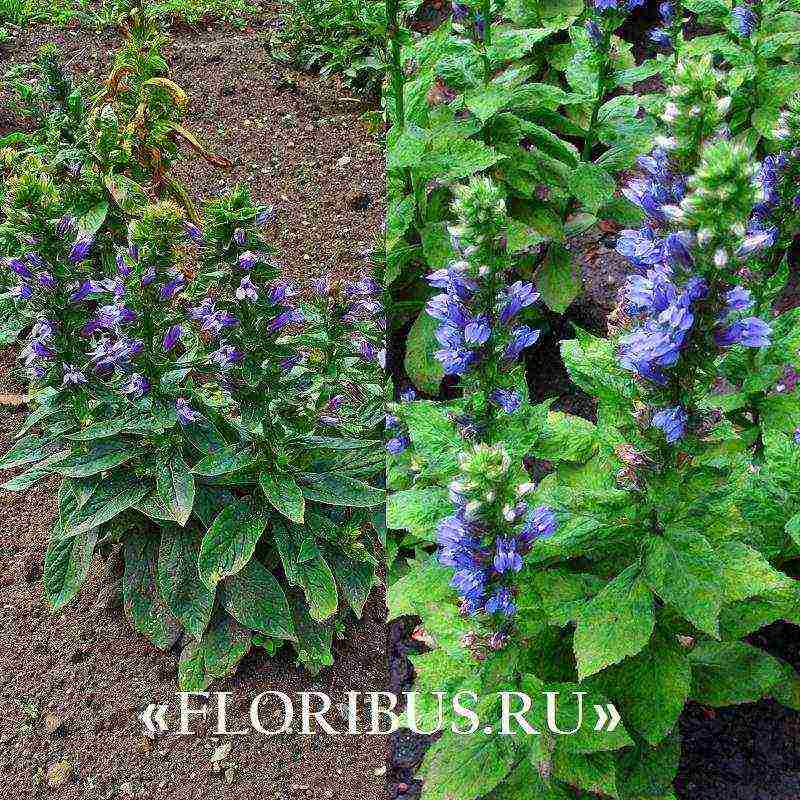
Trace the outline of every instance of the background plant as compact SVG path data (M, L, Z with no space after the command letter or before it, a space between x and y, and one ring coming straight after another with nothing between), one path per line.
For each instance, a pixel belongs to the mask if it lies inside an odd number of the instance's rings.
M732 102L709 91L714 68L707 57L691 55L677 60L664 112L667 128L624 192L645 213L645 227L622 232L619 248L633 266L608 339L581 332L562 344L562 356L573 382L597 401L596 423L523 401L492 431L463 425L465 401L399 403L395 412L407 445L390 464L389 525L406 531L402 544L416 547L416 556L390 590L390 615L418 614L433 651L413 659L420 692L475 690L483 723L498 728L500 687L528 693L586 691L589 703L614 702L623 717L624 730L559 737L465 737L446 732L429 750L422 768L425 797L571 797L576 789L622 798L671 797L680 751L676 722L687 700L718 707L770 697L797 708L797 676L790 666L741 640L776 619L800 621L797 583L791 576L798 553L798 358L798 313L785 302L789 276L787 253L798 233L795 97L779 110L771 147L761 136L731 135ZM417 709L417 722L430 727L439 710L432 696ZM535 706L525 718L544 731L544 710ZM491 233L493 220L484 218L481 229ZM495 436L477 447L470 441Z
M282 13L282 26L273 37L272 50L280 58L294 62L306 70L315 70L325 77L339 75L348 87L367 96L377 97L385 75L386 5L378 0L348 0L344 2L328 0L293 0Z

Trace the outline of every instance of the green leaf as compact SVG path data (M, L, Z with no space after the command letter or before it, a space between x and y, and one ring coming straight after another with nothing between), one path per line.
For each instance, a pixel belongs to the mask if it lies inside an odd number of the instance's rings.
M774 590L779 590L789 581L788 577L776 569L757 551L742 542L730 541L717 548L722 564L716 568L721 570L721 580L723 587L724 597L727 602L734 602L761 595L768 594Z
M159 547L159 537L149 533L135 532L127 537L124 546L125 569L123 579L123 596L126 615L136 631L148 638L159 649L166 650L173 646L180 636L180 626L168 610L160 594L157 584L157 566Z
M437 395L444 373L442 364L433 356L439 346L434 334L440 323L423 311L417 318L409 332L406 344L406 352L404 364L407 374L417 388L431 395Z
M786 525L786 534L794 541L796 545L800 546L800 512L799 512L790 518Z
M220 587L220 602L227 612L238 622L245 627L275 638L296 641L296 636L289 604L285 594L275 577L256 560L252 559L238 574L226 579Z
M619 711L630 729L637 732L652 745L658 744L674 729L690 692L692 677L690 665L683 650L672 640L667 637L655 636L644 650L604 673L605 679L602 684L605 690L611 694Z
M640 566L634 563L622 572L596 595L584 608L578 618L573 643L580 680L641 651L649 641L654 628L654 604L652 595L642 578Z
M223 678L234 673L238 664L251 648L251 635L229 616L222 612L217 612L199 642L190 642L181 653L178 672L178 683L180 691L203 691L216 679Z
M387 525L394 530L404 530L435 543L436 524L452 510L452 503L447 489L440 487L416 487L411 489L392 493L388 496L386 505Z
M616 769L613 754L605 752L589 754L579 754L570 752L561 748L557 748L553 758L553 776L564 783L587 792L615 798L619 797L616 786Z
M47 601L52 611L58 611L73 599L86 579L97 540L97 530L88 530L73 537L51 541L46 552L43 574L43 582Z
M126 473L117 473L112 476L97 482L83 501L65 521L63 535L68 536L84 533L113 519L140 502L149 491L147 484L134 476Z
M558 243L550 243L546 257L536 274L536 285L544 301L551 310L562 315L580 293L582 289L582 285L579 267L573 262L571 253L562 245Z
M304 601L297 596L291 596L290 601L297 639L296 649L298 654L298 658L307 670L313 674L318 673L322 668L333 665L333 657L331 649L333 636L333 626L315 621L309 616L308 609Z
M246 469L259 462L260 457L256 451L251 448L236 445L210 454L199 461L192 469L192 474L209 477L214 477L232 474Z
M647 580L652 589L667 603L677 609L689 621L701 630L713 636L718 636L718 619L723 600L722 588L719 581L717 557L705 537L695 531L669 527L662 536L653 537L649 542L645 559Z
M292 521L298 523L304 522L305 501L301 489L290 475L272 472L262 471L259 476L259 484L266 499L277 511Z
M677 730L653 748L645 743L639 743L634 747L619 753L617 757L617 783L621 796L627 800L640 800L640 798L659 798L659 800L675 800L672 791L673 785L678 769L681 751L679 734Z
M515 766L516 754L503 737L482 735L460 736L448 730L427 751L419 773L425 782L422 800L464 800L483 796L499 785Z
M301 476L301 490L305 498L322 504L345 507L371 507L380 505L385 502L386 494L384 490L372 486L364 481L335 473L322 473L318 474L306 473Z
M692 699L709 706L725 706L757 701L769 695L787 681L793 672L791 667L757 648L740 642L718 642L706 641L698 644L689 654L693 675Z
M273 530L273 536L290 586L298 586L303 590L309 607L308 611L312 619L320 623L332 616L338 608L338 593L332 571L320 552L308 530L293 524L275 520Z
M568 188L589 212L595 213L612 198L616 189L616 183L611 175L602 167L596 164L586 162L582 162L569 172Z
M210 589L214 589L222 579L240 572L253 556L257 542L263 533L267 523L267 518L263 508L255 504L238 500L220 512L203 538L200 549L198 564L198 569L201 579Z
M163 529L159 548L157 574L159 591L169 611L195 639L200 639L210 621L214 603L214 591L209 589L200 579L197 567L200 539L199 534L195 531L173 525Z
M125 442L102 442L89 448L86 452L75 453L60 461L53 466L53 471L67 477L80 478L93 476L122 464L140 454L134 447Z
M167 459L159 461L156 472L156 486L159 498L170 515L178 524L184 526L188 521L193 509L195 494L195 481L187 465L179 453L175 451Z
M489 84L466 94L464 100L466 106L481 122L485 123L495 114L511 102L513 95L513 89Z
M376 566L372 561L352 559L334 547L326 546L323 550L327 562L330 566L343 595L357 617L361 618L367 600L376 580Z

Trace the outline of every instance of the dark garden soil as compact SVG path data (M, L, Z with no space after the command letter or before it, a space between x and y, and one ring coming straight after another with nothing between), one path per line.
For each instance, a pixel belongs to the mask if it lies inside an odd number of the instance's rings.
M276 736L245 735L219 738L211 736L216 718L194 724L198 735L145 737L137 716L151 702L175 704L177 653L160 654L130 630L119 604L120 558L96 562L86 587L68 610L51 617L42 600L41 566L54 513L54 486L40 485L22 494L0 493L0 791L0 797L111 798L235 798L253 795L261 800L377 799L382 793L386 742L382 737ZM198 202L240 181L249 184L257 201L276 204L274 242L286 276L306 285L316 276L352 277L369 268L368 257L384 218L384 157L382 144L360 119L365 108L342 88L272 63L264 46L264 33L275 17L241 31L209 24L198 30L176 29L165 54L175 80L188 91L191 103L188 125L218 152L236 163L231 173L221 174L201 161L187 161L176 170ZM288 651L271 660L253 653L232 677L211 688L230 692L228 730L246 728L248 703L261 691L323 691L341 704L348 690L373 691L385 687L385 608L377 592L359 623L350 624L336 648L336 666L313 678L295 666ZM30 59L39 45L55 40L75 76L103 75L118 37L113 31L101 34L40 28L16 33L14 42L0 58L0 69ZM24 391L12 381L13 354L0 354L0 393ZM2 450L23 412L0 411ZM0 135L16 128L20 123L6 106L0 112ZM279 704L265 700L263 722L268 729L276 727ZM345 729L335 710L328 717L337 729Z

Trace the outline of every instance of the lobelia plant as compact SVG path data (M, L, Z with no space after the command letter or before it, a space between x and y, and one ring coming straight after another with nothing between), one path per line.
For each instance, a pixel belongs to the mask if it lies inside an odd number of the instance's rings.
M505 194L508 212L507 243L521 276L532 278L547 307L561 314L581 291L580 276L567 247L568 239L588 229L601 218L634 223L640 214L625 198L616 196L616 175L633 165L637 156L647 150L656 124L639 110L650 106L650 98L627 94L611 98L612 92L663 71L665 65L652 61L636 67L627 44L614 33L627 15L613 3L585 11L581 2L554 9L505 4L454 4L452 19L416 42L397 37L404 50L390 65L393 79L386 96L394 127L389 131L387 164L390 202L387 230L387 279L400 323L419 307L424 292L419 279L429 269L444 268L452 256L448 233L454 184L475 174L489 174ZM440 376L419 373L418 364L434 348L431 324L420 316L409 334L407 370L419 387L436 394Z
M742 640L778 618L800 623L800 597L790 564L799 557L800 472L800 316L788 301L789 250L798 232L798 98L778 114L780 150L759 160L754 152L759 137L730 137L729 106L711 93L708 60L677 61L669 129L625 194L647 214L644 229L622 232L619 248L633 266L608 339L582 332L561 348L572 381L597 401L596 423L523 403L510 417L504 445L465 456L456 425L457 403L417 412L413 403L397 408L407 423L409 444L389 473L397 493L389 498L389 525L408 531L411 544L439 544L439 564L422 549L390 591L390 615L419 614L433 651L413 659L423 699L406 714L422 728L446 725L423 763L424 798L569 798L575 789L628 800L645 797L670 798L680 754L677 720L687 701L718 707L770 697L797 709L798 677L789 665ZM448 729L453 712L443 713L432 692L474 691L482 725L500 728L502 689L523 692L534 699L524 716L541 736L460 735ZM543 691L585 692L584 704L614 702L623 720L615 730L560 736L548 731L541 695ZM516 457L539 482L517 491ZM573 729L578 711L564 708L562 730ZM527 424L521 438L512 421L521 412ZM492 472L505 463L510 476L505 484ZM457 513L439 521L452 501Z
M346 423L327 414L334 385L367 375L366 359L356 362L352 333L330 323L328 299L317 314L322 323L296 330L305 320L288 285L279 280L259 227L269 219L269 209L256 207L244 189L209 204L202 230L169 200L146 207L128 227L127 244L111 261L65 240L63 226L45 206L38 226L52 229L33 258L53 280L33 283L22 274L19 295L37 319L22 355L37 405L1 465L27 468L3 486L18 491L52 475L61 476L59 508L45 562L44 583L49 606L59 611L76 595L87 576L95 550L121 544L125 567L122 589L126 614L134 628L162 650L172 647L184 635L178 683L187 690L201 688L231 672L253 645L272 650L291 640L301 661L312 670L332 663L330 646L346 604L359 616L375 580L376 557L371 543L369 510L383 503L383 491L369 483L383 472L367 436L377 425L374 408L352 409ZM364 311L363 281L342 316L354 317ZM332 364L319 356L334 353Z
M230 167L228 160L212 155L181 123L188 102L184 91L166 78L167 66L160 54L165 40L148 21L134 14L127 25L125 42L117 53L112 73L102 87L75 87L61 66L53 47L44 47L34 65L17 67L5 76L21 107L23 116L31 117L36 127L31 133L15 132L1 139L5 220L0 224L0 253L10 259L24 259L36 237L31 228L37 224L37 213L26 208L26 196L16 188L46 175L58 189L60 210L52 219L62 218L80 247L93 250L101 258L114 260L115 248L124 241L127 222L155 197L175 199L192 217L195 213L184 189L168 172L179 155L178 144L184 142L216 166ZM5 297L5 341L11 343L31 321ZM4 290L15 285L12 273L4 270L1 279ZM84 99L94 91L93 100Z

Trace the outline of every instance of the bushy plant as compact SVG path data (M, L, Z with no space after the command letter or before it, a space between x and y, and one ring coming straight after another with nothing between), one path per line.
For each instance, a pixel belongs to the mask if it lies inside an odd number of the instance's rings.
M731 79L703 55L682 52L671 70L662 136L624 192L646 215L643 228L622 231L618 247L633 267L606 339L583 331L562 344L562 357L573 382L597 401L595 422L516 400L500 425L481 425L473 397L486 397L466 371L465 398L448 403L409 402L395 408L404 443L390 465L389 525L404 531L403 545L416 547L416 556L390 590L391 615L418 614L434 650L414 659L420 693L476 691L483 724L499 731L499 691L520 691L535 698L527 718L542 736L458 735L447 728L425 757L423 797L568 798L576 789L618 798L670 797L680 754L677 720L687 701L720 707L770 697L798 709L798 678L791 666L747 643L744 637L779 618L800 623L800 596L790 563L800 557L798 527L800 504L800 314L783 300L789 281L788 251L798 233L798 97L782 103L768 137L735 127L735 102L717 93ZM559 736L549 733L540 697L544 691L586 692L584 703L614 703L623 720L615 730ZM437 721L438 704L431 698L417 705L416 721L424 727ZM496 237L495 218L474 214L479 229Z
M220 168L231 167L230 162L210 152L182 123L189 100L183 91L167 77L168 67L160 53L166 39L139 14L130 19L127 33L108 78L99 86L76 86L61 66L54 47L45 45L34 64L15 67L5 76L23 116L34 123L31 133L13 132L2 139L4 219L0 226L0 251L12 264L26 261L39 236L52 235L50 221L57 219L85 246L94 248L102 258L114 260L116 246L125 238L127 221L152 199L169 198L178 202L192 219L197 216L186 190L170 173L183 145ZM21 316L5 302L4 341L12 341L31 322L23 307ZM7 284L10 273L4 270L1 281Z
M388 175L390 204L387 228L387 277L401 324L417 308L425 293L418 280L430 269L444 268L452 256L447 228L452 221L453 186L475 174L489 174L504 192L510 220L506 228L508 247L520 276L534 281L547 307L561 314L581 291L581 276L566 243L602 218L628 224L638 220L638 210L617 193L617 174L633 166L637 156L647 151L656 126L652 118L641 113L651 105L651 97L619 93L620 89L658 73L665 67L655 60L636 66L629 45L615 34L628 13L612 4L585 11L582 1L552 8L521 4L455 3L452 17L431 34L417 39L398 32L392 64L393 80L385 94L393 125L388 136ZM419 387L435 394L441 375L424 375L419 368L421 354L433 348L431 326L422 315L410 331L406 368Z
M370 277L343 286L320 281L306 300L282 279L264 232L272 210L256 204L242 186L195 211L169 175L179 140L208 155L179 122L186 97L164 75L157 37L146 41L134 35L118 56L115 69L89 111L69 117L64 108L81 108L67 82L54 87L56 107L41 116L39 131L4 152L7 170L1 235L10 252L6 259L9 297L26 333L20 357L34 408L2 460L2 468L24 468L2 486L19 492L43 480L59 478L58 509L44 564L45 596L54 612L66 607L85 582L95 553L119 546L125 564L122 588L125 612L133 628L163 650L182 642L179 684L196 690L231 672L253 645L272 651L291 641L302 664L314 671L332 663L331 643L349 609L359 617L375 580L378 561L374 529L382 530L384 462L379 433L383 420L383 326L379 287ZM79 153L79 168L67 168L53 153Z
M279 58L295 63L303 69L319 71L322 76L339 75L350 88L367 96L375 97L379 93L385 73L386 6L381 0L292 0L282 12L281 27L273 37L272 50Z

